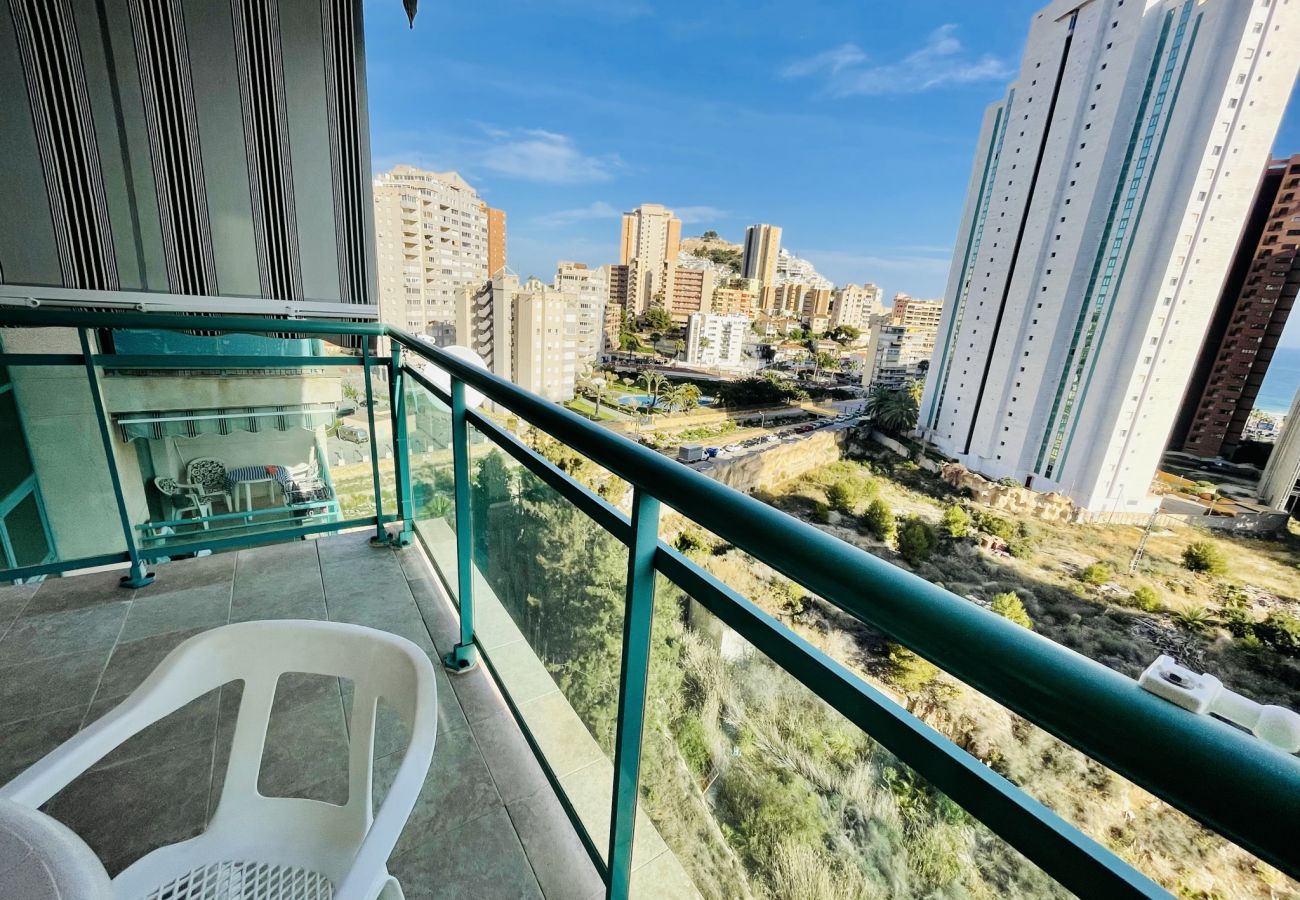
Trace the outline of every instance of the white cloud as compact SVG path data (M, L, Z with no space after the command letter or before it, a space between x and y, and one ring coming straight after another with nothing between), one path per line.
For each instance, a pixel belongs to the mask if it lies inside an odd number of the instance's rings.
M605 201L595 201L585 207L561 210L539 216L535 219L538 224L552 226L563 226L585 221L608 219L616 218L620 215L620 211Z
M916 248L902 247L884 247L871 254L848 250L801 250L799 254L813 262L819 272L837 284L875 282L885 288L886 297L899 290L920 297L942 297L951 261L951 248L935 248L934 255L907 252Z
M846 67L867 61L867 56L859 47L851 43L846 43L837 47L824 51L806 59L791 63L782 69L782 76L788 78L799 78L827 71L833 74Z
M504 130L489 127L485 132L487 138L477 150L477 167L511 178L553 184L576 184L608 181L623 164L618 156L612 154L599 156L583 154L571 137L539 129Z
M681 206L677 207L671 207L675 215L685 224L693 224L711 222L727 217L728 213L724 210L709 206Z
M786 66L781 73L785 78L802 78L816 75L825 77L825 92L835 97L917 93L945 86L1004 80L1012 77L1013 71L1005 62L990 54L975 57L968 53L956 35L957 27L949 23L933 31L924 45L896 62L867 66L868 57L857 44L847 43Z

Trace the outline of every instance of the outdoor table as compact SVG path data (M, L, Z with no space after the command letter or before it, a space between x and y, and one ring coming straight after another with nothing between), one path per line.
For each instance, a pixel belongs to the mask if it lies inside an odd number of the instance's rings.
M36 809L0 798L0 897L28 900L112 900L114 893L107 871L91 849L73 832L61 823Z
M255 465L228 469L225 476L225 483L234 500L236 510L240 510L239 489L243 488L245 501L243 505L245 509L252 510L252 487L256 484L279 484L286 499L292 486L292 479L286 467L279 465Z

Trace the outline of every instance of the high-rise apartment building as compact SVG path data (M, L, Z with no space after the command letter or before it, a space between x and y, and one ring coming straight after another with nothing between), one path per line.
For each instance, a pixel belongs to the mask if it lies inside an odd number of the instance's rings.
M482 285L462 287L456 322L456 342L477 352L492 372L553 401L572 400L579 363L579 307L572 294L566 294L532 277L522 284L514 273L504 268Z
M1240 443L1241 436L1300 288L1300 201L1300 154L1287 159L1273 160L1266 166L1224 287L1220 295L1168 445L1203 458L1232 457Z
M775 281L777 259L779 254L782 229L780 227L766 224L756 224L747 227L743 249L741 273L742 277L759 280L765 285L771 284Z
M695 313L689 317L686 336L687 364L713 368L736 369L743 367L743 348L750 329L750 320L747 316L734 314Z
M872 322L868 335L862 385L869 390L878 387L897 389L912 381L923 380L934 345L932 335L917 327L901 325L884 316L879 316Z
M902 326L914 334L923 351L923 359L927 360L933 355L944 307L943 300L920 300L900 293L895 295L891 312L891 321L896 325Z
M707 268L688 268L672 264L670 268L672 276L671 288L667 308L674 322L680 325L685 324L693 313L711 311L715 285L715 273Z
M665 301L668 262L676 260L680 249L681 223L671 211L658 204L643 204L634 210L623 215L620 251L620 264L628 267L627 292L628 309L635 315L641 315L648 307Z
M850 283L836 290L831 298L829 312L830 327L846 326L865 331L870 323L870 316L883 310L881 289L875 284L867 283L860 286Z
M1205 3L1189 0L1059 2L1048 5L1032 22L1020 73L1005 98L986 111L947 291L940 338L921 407L919 430L939 449L992 478L1012 477L1037 489L1060 491L1088 510L1126 511L1145 509L1152 480L1300 63L1300 3L1263 0Z
M488 276L493 275L507 265L506 213L502 210L484 206L487 217L487 250Z
M489 276L489 211L472 187L455 172L434 173L407 166L399 166L375 179L374 193L379 310L381 320L417 333L426 333L432 324L455 320L457 297L464 286L482 284ZM504 219L501 215L501 253L504 259Z
M579 363L594 363L606 350L606 308L608 304L608 266L592 269L583 263L562 261L558 263L553 289L559 292L574 311L576 318L576 341L575 348Z
M1259 483L1259 497L1270 506L1290 512L1296 517L1300 517L1300 390L1297 390L1284 426L1274 446Z
M745 279L737 277L729 280L726 284L714 289L711 307L712 312L721 315L742 315L752 319L756 313L759 297L759 283L755 280Z

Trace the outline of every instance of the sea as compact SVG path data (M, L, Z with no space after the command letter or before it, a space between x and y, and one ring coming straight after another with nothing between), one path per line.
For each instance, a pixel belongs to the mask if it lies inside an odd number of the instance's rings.
M1279 346L1275 351L1254 406L1262 411L1284 416L1288 413L1296 392L1300 387L1300 347Z

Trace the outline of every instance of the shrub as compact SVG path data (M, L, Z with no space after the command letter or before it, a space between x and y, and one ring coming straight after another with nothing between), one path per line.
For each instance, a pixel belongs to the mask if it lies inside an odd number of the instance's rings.
M990 513L979 513L977 520L977 526L979 530L991 535L996 536L1008 541L1015 536L1015 526L1008 520Z
M1014 623L1031 630L1033 629L1033 623L1018 595L1012 591L996 594L992 599L991 604L992 611Z
M1013 557L1022 558L1028 557L1032 552L1038 541L1039 537L1037 530L1030 522L1021 521L1016 524L1016 533L1008 542L1008 551Z
M894 514L888 504L883 499L875 499L868 507L862 521L867 528L876 539L883 541L889 541L895 535L896 529Z
M939 673L937 666L920 657L902 645L889 644L888 654L890 678L898 689L906 693L919 692L935 680Z
M1135 589L1131 597L1132 604L1139 609L1149 612L1153 612L1160 608L1160 599L1158 594L1153 588L1143 585Z
M869 489L867 485L859 481L845 478L834 482L826 490L827 501L832 509L845 514L854 514L858 506L869 493Z
M962 507L953 504L945 510L941 522L941 528L944 535L952 539L959 539L967 537L970 531L971 517Z
M1254 634L1262 643L1278 652L1292 657L1300 656L1300 619L1282 612L1271 612L1264 621L1254 626Z
M1099 586L1107 582L1112 574L1112 568L1107 562L1097 561L1083 568L1078 575L1079 580L1089 585Z
M818 502L815 507L813 517L816 522L827 525L830 521L830 508L827 504Z
M1210 617L1206 609L1202 606L1196 606L1173 613L1176 623L1189 631L1196 632L1204 631L1210 623Z
M1191 571L1204 573L1208 575L1218 575L1224 573L1227 569L1227 563L1221 551L1214 545L1206 541L1198 541L1189 545L1183 550L1182 558L1184 567Z
M904 522L898 533L898 549L901 556L912 565L916 565L930 558L939 543L938 533L935 528L917 516L911 516Z
M697 530L690 527L680 532L674 541L674 545L677 550L686 554L706 549L706 543L702 534Z

